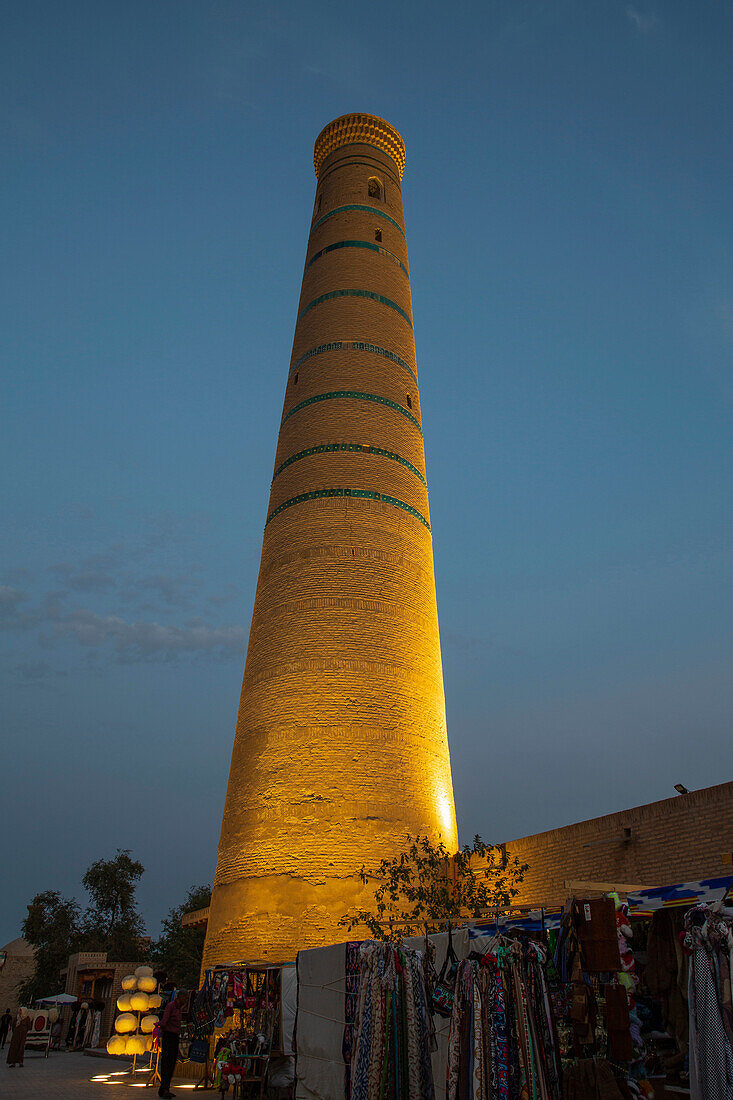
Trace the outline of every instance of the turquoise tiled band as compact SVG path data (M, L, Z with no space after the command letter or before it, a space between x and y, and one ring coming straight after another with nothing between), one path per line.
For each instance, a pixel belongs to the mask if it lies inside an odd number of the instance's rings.
M316 298L306 305L297 318L297 323L310 310L323 302L345 296L362 297L377 301L391 308L400 314L412 328L412 322L408 314L394 302L386 297L375 292L361 289L341 289L328 292Z
M290 410L283 418L283 423L298 411L312 404L339 398L349 398L358 400L369 401L382 404L396 411L411 421L422 434L422 430L418 421L409 411L399 404L379 395L355 391L333 391L315 395L301 402Z
M364 351L377 354L394 362L407 371L417 383L417 376L410 366L402 359L394 353L382 347L361 341L336 341L316 346L309 350L296 361L290 369L290 375L294 372L308 360L314 356L334 350L350 349Z
M394 362L409 372L413 378L417 383L417 376L406 362L392 352L379 346L364 342L356 341L352 341L351 345L354 350L359 350L377 354Z
M284 461L274 472L273 480L285 469L300 459L313 455L340 452L355 452L381 456L397 462L405 467L415 474L423 484L427 487L426 479L420 471L409 461L395 453L370 445L364 445L356 443L329 443L315 446L294 454Z
M342 341L336 341L322 344L310 349L295 362L290 369L290 373L294 372L304 363L312 357L332 350L340 350L344 346Z
M338 249L347 248L360 248L380 253L388 258L402 269L405 274L409 276L407 269L395 254L377 244L365 241L351 240L346 240L337 242L325 247L313 255L306 265L305 271L317 260L326 254Z
M341 212L350 211L366 212L372 215L380 217L392 224L400 233L405 238L405 233L398 223L388 215L382 211L370 206L355 204L350 204L335 208L324 215L313 224L311 232L317 228L324 222L331 217Z
M282 503L268 515L265 526L280 513L293 506L309 500L336 497L365 498L393 505L407 512L416 518L430 531L430 524L415 508L393 497L370 490L337 488L339 489L328 489L316 490L296 496Z

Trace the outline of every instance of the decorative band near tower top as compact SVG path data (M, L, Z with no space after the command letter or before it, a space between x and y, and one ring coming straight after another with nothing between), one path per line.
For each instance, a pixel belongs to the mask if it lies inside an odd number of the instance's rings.
M369 114L356 113L341 116L330 123L322 130L315 143L314 152L314 165L316 177L320 179L320 170L324 160L339 147L357 144L370 145L387 153L397 165L400 181L404 171L406 156L405 144L399 132L389 123L380 117Z

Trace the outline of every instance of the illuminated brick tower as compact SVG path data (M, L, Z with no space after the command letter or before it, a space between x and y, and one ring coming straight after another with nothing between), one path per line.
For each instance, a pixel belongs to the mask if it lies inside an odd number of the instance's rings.
M375 116L354 113L334 120L317 137L314 154L317 186L267 517L203 962L293 958L297 950L348 938L338 920L364 893L357 871L401 850L404 834L427 834L455 850L457 839L447 736L429 512L401 188L406 148L395 128Z

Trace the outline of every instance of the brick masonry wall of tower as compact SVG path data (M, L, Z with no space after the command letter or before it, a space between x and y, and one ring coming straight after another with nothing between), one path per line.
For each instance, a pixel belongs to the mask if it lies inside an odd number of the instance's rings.
M221 960L291 959L297 950L347 938L338 920L369 893L360 882L357 871L401 850L406 833L427 834L454 848L457 841L446 727L428 500L400 176L397 163L381 148L355 143L333 147L320 166L269 503L204 955L205 966ZM379 180L379 195L370 194L369 178Z

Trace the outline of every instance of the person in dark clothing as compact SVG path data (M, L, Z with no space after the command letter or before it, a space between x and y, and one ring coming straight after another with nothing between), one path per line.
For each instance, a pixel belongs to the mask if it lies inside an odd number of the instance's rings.
M161 1052L160 1063L161 1083L158 1096L165 1100L169 1100L174 1094L170 1092L170 1086L178 1055L179 1040L182 1021L182 1015L187 999L187 993L180 990L165 1008L161 1020Z
M7 1063L9 1068L14 1068L17 1064L22 1068L24 1064L24 1052L27 1035L31 1024L31 1018L26 1009L20 1008L16 1019L14 1025L7 1058Z
M0 1018L0 1049L4 1048L12 1021L12 1015L9 1008L8 1007Z

